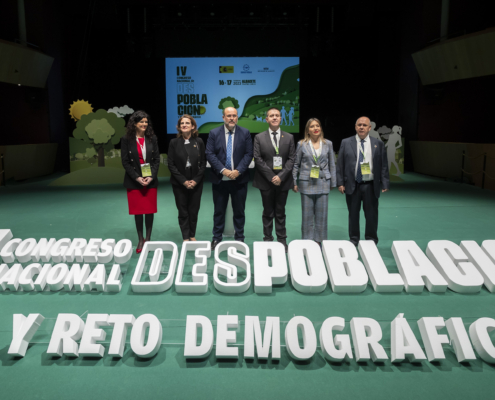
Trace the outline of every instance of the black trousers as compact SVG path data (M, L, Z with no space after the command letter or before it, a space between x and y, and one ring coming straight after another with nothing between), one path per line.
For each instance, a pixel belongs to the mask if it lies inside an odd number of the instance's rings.
M275 228L277 239L277 241L285 244L287 236L286 231L286 217L285 210L288 194L288 190L281 190L279 186L275 186L267 190L260 190L262 200L263 208L262 218L264 239L266 241L273 241L273 221L275 218Z
M203 180L192 189L188 189L182 185L172 185L173 191L178 212L178 219L180 228L182 233L183 239L187 239L195 237L199 210L200 208L201 197L203 188Z
M233 221L235 232L235 240L244 241L245 210L245 206L247 194L247 183L238 184L234 181L222 181L218 184L212 184L213 199L214 205L214 217L213 240L218 241L222 241L225 224L225 216L229 198L231 196L233 212Z
M372 240L376 243L378 243L377 231L378 225L378 199L374 193L373 181L367 181L369 182L356 183L356 187L354 191L351 195L346 195L346 200L349 213L349 236L352 243L357 246L360 239L360 225L359 221L360 217L361 203L362 203L366 221L365 234L365 240Z

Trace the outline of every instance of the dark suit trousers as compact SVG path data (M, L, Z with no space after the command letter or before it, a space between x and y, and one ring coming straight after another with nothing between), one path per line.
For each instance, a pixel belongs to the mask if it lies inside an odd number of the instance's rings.
M376 243L378 243L377 231L378 225L378 198L374 195L373 181L368 182L356 183L356 187L354 191L351 195L346 195L346 200L349 213L349 233L350 241L357 246L360 239L360 225L359 221L360 217L361 203L362 203L366 221L365 236L365 240L372 240Z
M273 221L275 218L275 228L278 242L286 243L286 217L285 210L288 194L288 190L282 190L279 186L275 186L267 190L260 190L262 199L263 209L262 218L263 226L264 240L269 241L273 241Z
M247 183L239 184L234 181L222 181L218 184L212 184L213 199L214 205L214 217L213 240L218 241L222 241L223 233L225 226L225 216L229 198L231 195L233 212L233 220L235 232L235 239L238 240L244 241L245 210L245 206L247 194Z
M182 233L183 239L187 239L195 237L202 192L203 188L203 180L192 189L188 189L182 185L172 185L175 200L179 215L178 216L179 225Z

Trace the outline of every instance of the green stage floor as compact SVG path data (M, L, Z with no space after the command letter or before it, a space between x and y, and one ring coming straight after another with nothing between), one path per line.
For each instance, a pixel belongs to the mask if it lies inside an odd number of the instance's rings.
M319 348L311 362L294 362L283 347L281 362L247 361L241 355L238 361L218 361L213 354L205 361L185 362L182 345L163 344L158 354L150 360L135 357L128 345L123 358L53 358L47 355L48 342L32 344L24 358L13 358L7 354L12 334L12 314L42 313L48 320L60 313L121 313L139 315L150 312L161 319L178 320L166 323L177 327L163 330L163 343L177 343L185 332L184 321L187 315L204 315L215 321L217 315L234 314L242 321L245 315L276 316L286 322L295 315L305 316L315 324L317 335L322 321L331 316L344 317L347 325L351 317L369 317L380 321L386 337L390 322L400 313L404 313L412 327L423 316L463 317L467 323L479 317L495 317L495 296L484 288L476 295L460 295L449 290L443 294L432 294L425 290L422 294L377 294L370 285L364 293L353 295L339 295L332 292L330 286L320 295L303 295L294 290L289 279L285 286L275 288L271 295L256 295L252 287L243 295L224 295L215 290L211 276L214 264L213 255L208 262L209 290L205 295L177 294L174 287L162 294L134 294L129 287L138 256L134 254L128 264L121 293L41 292L0 292L0 389L2 398L117 398L214 399L351 398L357 396L365 398L492 398L495 387L495 366L481 361L460 364L446 345L446 360L434 363L386 363L326 362ZM379 250L390 272L398 272L391 250L393 240L415 240L423 251L430 240L446 239L459 244L461 240L481 241L495 238L495 192L409 173L380 198ZM128 238L137 244L133 218L128 215L125 190L121 185L54 187L48 185L56 176L23 183L9 182L8 187L0 187L0 229L11 229L15 238ZM161 177L159 191L159 210L156 218L152 239L181 242L172 190L168 180ZM347 240L347 211L344 196L335 190L330 194L328 239ZM261 199L257 189L249 187L247 204L246 242L251 248L254 241L262 240ZM213 206L211 184L206 182L199 219L197 240L211 240ZM288 241L300 239L301 212L299 195L291 192L288 201ZM390 356L389 342L385 339L382 343Z

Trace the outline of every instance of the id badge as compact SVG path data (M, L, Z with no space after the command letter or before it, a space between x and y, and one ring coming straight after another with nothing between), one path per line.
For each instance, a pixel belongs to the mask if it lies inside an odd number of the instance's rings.
M150 164L148 163L144 164L141 164L141 169L142 177L150 177L152 176Z
M278 156L274 156L273 159L273 169L276 170L281 170L282 168L282 157Z
M362 162L361 165L361 172L363 176L371 174L370 162L366 163Z
M318 179L319 177L320 170L319 166L315 165L313 165L311 169L310 176L311 178L315 178Z

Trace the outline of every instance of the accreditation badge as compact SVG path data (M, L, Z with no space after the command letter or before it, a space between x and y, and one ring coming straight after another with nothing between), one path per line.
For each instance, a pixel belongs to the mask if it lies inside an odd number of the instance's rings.
M274 156L273 159L273 169L276 170L281 170L282 168L282 157L278 156Z
M315 178L318 179L319 177L320 169L318 165L313 165L311 169L310 176L311 178Z
M150 164L148 163L144 164L141 164L141 169L142 177L150 177L152 176Z
M371 174L371 171L370 164L368 161L367 163L363 162L361 164L361 172L363 176Z

